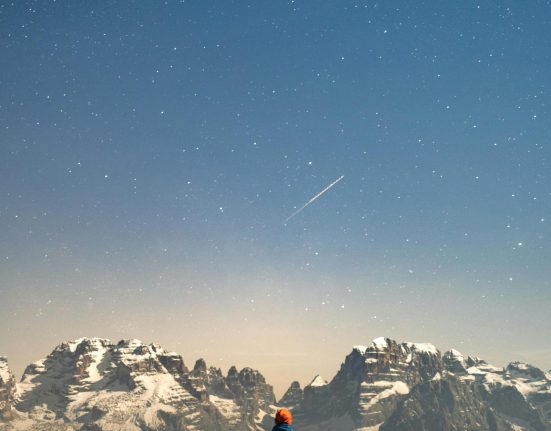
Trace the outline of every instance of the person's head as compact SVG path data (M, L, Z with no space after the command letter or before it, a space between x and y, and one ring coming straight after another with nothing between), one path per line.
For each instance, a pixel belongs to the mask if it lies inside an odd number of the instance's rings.
M290 411L285 408L281 408L277 410L275 417L275 423L277 424L281 423L292 424L292 415Z

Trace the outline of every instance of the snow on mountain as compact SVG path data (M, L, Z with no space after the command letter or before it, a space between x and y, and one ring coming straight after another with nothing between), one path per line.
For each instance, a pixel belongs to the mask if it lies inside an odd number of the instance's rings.
M232 381L232 374L225 378L219 370L206 368L206 364L200 360L192 372L186 369L182 357L173 352L167 352L157 344L145 344L138 340L124 340L114 345L110 340L96 338L92 339L84 338L59 345L47 357L28 366L17 389L15 404L20 417L10 421L5 420L3 426L8 430L31 429L115 431L164 430L201 430L210 431L233 430L237 431L257 428L256 419L262 406L267 412L275 402L272 389L257 371L246 369L236 373L237 379ZM6 372L2 367L0 378L4 379Z
M317 376L312 380L308 386L313 387L321 387L326 385L329 383L319 375L315 375Z
M551 430L551 380L541 370L522 363L511 363L506 369L493 366L478 358L465 357L456 349L442 354L434 345L427 343L398 343L392 339L380 337L374 340L368 347L362 348L355 346L345 360L336 376L326 385L305 387L302 402L292 407L298 429L309 431L428 431L455 429L467 429L489 431L537 431Z
M183 370L183 360L175 354L167 352L155 344L146 345L137 340L124 340L115 345L108 340L97 339L83 339L61 344L46 358L28 366L18 387L17 409L40 421L56 419L71 423L93 424L105 430L125 428L129 431L144 429L163 429L178 423L186 423L189 429L201 429L204 413L198 401L178 381L179 375L174 371Z
M406 346L413 350L426 353L435 355L439 353L435 346L429 343L404 343Z
M367 346L359 345L357 345L353 347L353 350L357 350L359 353L363 355L367 349Z
M381 337L374 339L372 342L371 347L379 351L383 351L384 350L388 347L387 343L387 339L383 337ZM366 348L363 353L368 349Z
M230 424L245 423L253 429L263 429L261 425L267 415L272 415L275 403L275 398L272 386L267 384L261 373L248 367L239 371L234 367L229 368L227 377L223 377L221 370L214 367L207 367L205 361L201 359L196 362L194 369L184 377L184 386L190 388L191 392L201 399L210 401L227 420Z
M0 356L0 382L4 383L4 384L8 382L11 378L11 373L9 370L8 365L7 358L3 356Z
M8 362L6 357L0 356L0 421L9 419L14 415L13 407L15 392L15 379L8 367Z
M223 416L226 418L231 425L237 425L241 420L241 411L239 407L236 402L232 399L222 398L214 395L210 395L209 399Z
M17 386L4 358L0 356L0 431L138 431L185 430L220 431L271 430L276 406L272 388L258 371L248 367L241 370L231 367L227 374L199 359L191 371L186 367L182 357L155 344L145 344L137 340L123 340L116 344L108 340L84 338L59 345L47 357L28 366L20 382ZM501 431L551 431L551 380L549 374L522 362L514 362L503 368L492 366L480 358L465 356L455 349L442 354L430 343L399 343L389 338L378 338L366 346L355 346L347 357L330 383L318 375L302 390L298 382L294 382L278 404L292 409L297 427L302 431L414 431L460 430Z

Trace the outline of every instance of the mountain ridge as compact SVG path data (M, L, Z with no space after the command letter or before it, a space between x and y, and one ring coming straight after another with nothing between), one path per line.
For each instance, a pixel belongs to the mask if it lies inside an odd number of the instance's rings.
M179 354L165 350L156 343L146 344L136 339L122 340L117 343L101 338L83 338L59 344L48 356L27 366L20 382L16 383L5 357L0 357L0 430L13 431L25 430L104 431L123 429L130 431L193 430L215 431L222 430L270 430L276 406L286 406L293 411L298 429L309 431L427 431L468 429L486 431L551 431L551 374L523 362L511 362L505 367L494 367L478 357L465 356L453 349L442 353L431 343L399 343L392 339L379 337L366 346L356 345L345 358L337 374L328 382L317 374L303 389L295 380L277 403L272 387L260 372L249 367L240 369L231 366L225 376L219 368L208 366L204 359L198 359L192 369L188 368Z

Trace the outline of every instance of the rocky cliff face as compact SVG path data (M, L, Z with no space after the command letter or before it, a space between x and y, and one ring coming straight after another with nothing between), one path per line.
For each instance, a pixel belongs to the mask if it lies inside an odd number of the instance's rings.
M203 360L198 361L191 372L185 365L182 357L155 344L144 344L137 340L124 340L116 344L104 339L82 339L61 344L46 358L28 366L17 389L17 397L4 396L3 388L9 388L14 382L0 385L0 400L7 400L2 406L15 405L20 417L9 422L3 417L3 429L70 430L95 431L121 429L130 430L197 430L214 431L231 430L237 431L257 429L259 409L275 403L272 389L258 372L246 369L238 374L238 380L244 384L242 391L237 395L230 388L220 370L207 368ZM0 376L0 382L4 382L4 372Z
M481 401L485 396L480 387L471 383L465 384L454 378L447 378L424 382L414 387L407 397L400 401L397 407L380 427L379 431L418 431L463 429L484 431L497 430L513 430L507 424L497 416L487 403Z
M251 368L245 368L240 371L235 367L230 368L225 378L220 369L213 367L208 367L203 359L199 359L196 363L192 371L184 376L184 385L199 399L210 402L218 408L232 424L244 423L249 424L256 424L262 422L264 416L271 411L276 402L272 386L267 384L262 374Z
M450 374L445 378L425 382L415 387L408 396L401 401L398 407L388 419L380 426L380 431L402 431L417 430L421 431L440 430L468 429L486 431L516 431L525 430L544 431L551 428L551 424L545 420L535 407L521 393L514 385L509 385L490 388L471 379L464 379Z
M5 421L13 419L14 413L13 407L15 395L15 379L8 367L7 358L0 356L0 421Z
M298 381L294 381L287 390L283 396L277 404L283 406L292 410L296 409L304 400L304 393Z
M325 422L333 421L337 418L345 418L359 428L376 426L384 421L396 407L401 397L409 392L410 388L432 377L443 369L442 360L436 348L430 344L398 343L392 340L383 338L375 340L369 347L356 346L346 358L335 378L327 385L316 379L304 389L304 400L297 410L297 421L307 424L318 424L323 427Z
M297 428L306 431L360 431L438 431L442 430L551 431L551 379L539 369L522 363L512 363L504 369L491 366L479 358L465 357L455 349L441 354L432 344L398 343L390 339L378 338L368 347L356 346L346 358L339 371L332 381L325 385L319 378L304 388L303 399L298 405L289 404L295 414Z
M0 431L109 431L123 429L127 431L195 430L200 431L249 431L272 430L275 401L272 388L258 371L250 368L238 369L232 366L225 376L220 369L208 366L203 359L198 360L192 369L187 369L182 357L155 344L144 344L137 340L124 340L116 344L104 339L82 339L58 345L48 357L28 366L20 383L16 384L4 358L0 356ZM551 375L527 364L515 361L504 368L495 367L478 358L464 356L455 349L442 354L431 344L401 343L380 337L367 346L356 346L344 361L335 377L329 382L317 375L303 390L298 382L294 382L278 404L293 409L298 431L551 431Z
M129 429L177 429L184 424L187 429L223 430L227 427L223 417L207 409L179 383L179 378L185 369L182 358L177 354L165 351L159 346L154 344L146 345L137 340L127 340L114 344L104 339L83 339L59 345L47 358L28 366L18 387L17 410L26 414L30 424L38 429L47 426L59 427L61 423L69 429L90 429L99 430L125 426Z

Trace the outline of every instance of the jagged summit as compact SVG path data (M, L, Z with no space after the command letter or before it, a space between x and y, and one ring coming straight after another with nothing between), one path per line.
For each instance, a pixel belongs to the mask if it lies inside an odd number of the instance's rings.
M293 410L298 428L306 428L310 431L332 430L429 431L449 429L469 429L485 431L541 431L551 429L551 379L538 369L521 363L512 363L505 368L495 367L477 357L466 357L455 349L442 353L431 343L398 342L388 337L379 337L367 345L356 345L345 359L335 377L326 385L307 385L302 394L303 400L296 405L296 397L301 395L296 389L289 388L288 392L293 393Z
M0 382L5 384L6 383L11 379L11 372L9 371L8 362L8 358L5 356L0 356Z
M539 369L535 367L524 362L514 361L516 362L512 362L507 366L505 371L511 375L511 377L528 379L531 380L541 380L546 378L546 373Z
M367 349L369 347L361 345L357 345L353 347L353 351L357 351L359 353L363 355Z
M135 339L122 340L116 343L103 338L83 338L59 344L47 357L28 366L20 383L16 384L5 357L0 357L0 430L5 431L107 431L122 429L129 431L193 430L218 431L272 430L275 405L273 390L259 371L249 367L239 370L232 366L225 376L219 368L209 367L205 359L198 359L190 371L179 354L165 350L157 344L147 344ZM523 362L512 362L506 368L496 367L477 357L466 356L454 349L442 353L430 343L403 343L381 337L364 346L356 345L346 357L335 377L328 382L318 375L303 389L294 381L279 403L293 410L297 428L312 431L426 431L464 429L487 431L551 431L551 375Z
M303 391L298 381L293 381L290 386L285 393L278 403L278 405L284 406L292 410L298 407L303 400Z
M464 358L463 357L462 353L457 350L452 348L448 352L449 354L455 357L462 358Z
M398 343L394 340L386 337L378 337L373 340L370 347L358 346L354 346L353 350L357 350L364 354L367 349L374 349L380 351L389 349L393 345ZM430 343L423 343L405 342L401 345L405 346L411 350L414 350L435 355L439 353L438 349L434 345Z
M116 343L104 338L81 338L59 344L47 357L28 366L17 389L15 406L22 416L6 423L19 429L85 430L122 429L131 431L177 429L214 431L231 430L239 431L251 429L275 403L272 387L266 384L262 374L249 368L236 372L237 380L233 380L231 375L224 377L218 369L208 368L204 360L198 360L190 373L180 355L167 351L157 344L147 344L135 339L122 340ZM2 371L2 381L6 372Z
M308 386L313 387L321 387L327 385L328 383L322 376L318 375L316 375L314 379L310 382Z
M0 356L0 421L11 419L14 414L13 406L14 402L16 385L15 383L15 379L8 366L8 359L4 356Z
M384 337L378 337L373 340L371 344L371 347L376 349L379 350L383 350L387 348L388 346L388 341L393 341Z

